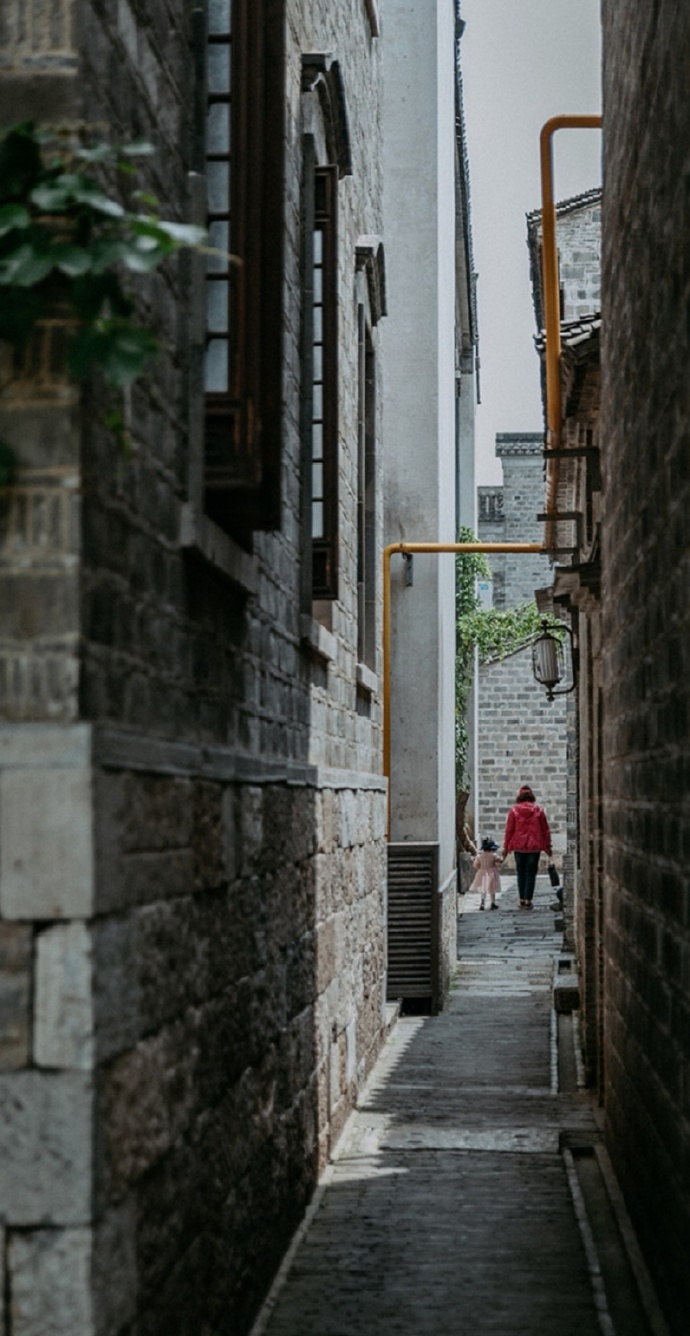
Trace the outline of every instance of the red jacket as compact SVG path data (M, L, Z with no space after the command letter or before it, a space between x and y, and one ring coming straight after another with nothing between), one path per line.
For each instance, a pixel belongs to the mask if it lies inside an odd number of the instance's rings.
M510 810L507 818L504 842L504 851L534 852L541 851L551 854L551 837L548 822L543 809L533 802L523 801L514 805Z

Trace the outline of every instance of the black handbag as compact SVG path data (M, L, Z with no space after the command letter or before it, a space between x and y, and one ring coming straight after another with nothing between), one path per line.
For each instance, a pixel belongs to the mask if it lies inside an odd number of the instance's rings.
M560 884L560 880L558 871L554 863L550 862L548 865L548 873L551 885L555 887Z

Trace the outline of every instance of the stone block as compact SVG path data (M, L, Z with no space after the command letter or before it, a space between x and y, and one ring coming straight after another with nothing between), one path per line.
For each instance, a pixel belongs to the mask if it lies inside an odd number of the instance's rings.
M95 1227L92 1254L92 1267L91 1276L93 1291L94 1324L97 1336L117 1336L135 1315L137 1298L137 1224L136 1205L133 1199L129 1198L105 1214Z
M553 989L554 1008L559 1013L568 1013L580 1008L580 994L577 976L568 973L555 977Z
M113 814L121 824L122 848L128 853L179 848L191 843L194 821L194 795L192 782L187 779L131 773L120 777L119 802L115 802L115 792L111 800Z
M194 1031L178 1024L142 1043L112 1064L105 1075L101 1092L104 1115L104 1190L109 1197L117 1199L165 1154L188 1124L196 1099L194 1080L198 1059Z
M241 791L239 809L239 874L246 874L252 871L262 854L264 846L263 828L263 795L261 789L254 787L243 787Z
M334 916L320 926L317 933L316 948L316 986L317 992L322 993L329 985L335 977L337 965L337 946L336 917Z
M27 925L0 923L0 1070L16 1069L28 1065L30 1050L30 981L32 937L31 930Z
M91 771L87 768L37 768L4 770L0 776L0 912L5 919L54 919L89 916L93 907L94 867L91 810Z
M36 954L35 1030L34 1053L37 1065L45 1067L91 1070L94 1058L94 1024L92 986L92 943L90 930L82 922L48 928L38 936Z
M356 793L351 790L343 790L338 794L340 819L340 837L339 842L342 848L349 848L361 842L361 838L358 819L359 813Z
M89 1221L91 1208L92 1126L92 1085L87 1073L55 1073L28 1071L0 1075L0 1199L7 1227L46 1224L78 1225Z
M102 1062L133 1047L139 1037L139 993L136 920L131 916L107 919L96 923L93 929L93 999L94 1037L98 1062Z
M88 1228L54 1230L41 1229L9 1234L7 1267L11 1298L12 1336L42 1336L49 1331L52 1336L95 1336L91 1281L92 1231Z

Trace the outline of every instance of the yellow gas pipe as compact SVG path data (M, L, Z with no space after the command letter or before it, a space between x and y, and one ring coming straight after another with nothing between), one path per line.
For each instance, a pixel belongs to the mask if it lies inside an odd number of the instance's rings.
M541 553L545 551L541 544L527 543L490 543L470 542L446 544L438 543L400 542L387 545L383 551L383 771L388 783L388 801L387 838L390 839L390 788L391 766L391 718L390 713L391 637L390 562L392 554L411 555L418 553Z
M592 129L601 127L602 119L600 115L561 115L549 119L542 128L540 136L541 183L542 189L542 280L545 330L546 390L546 521L543 546L549 550L553 545L553 524L557 509L559 461L557 456L549 458L549 451L557 449L560 440L562 420L560 365L561 352L560 299L556 231L556 211L553 187L553 134L560 129L583 128Z

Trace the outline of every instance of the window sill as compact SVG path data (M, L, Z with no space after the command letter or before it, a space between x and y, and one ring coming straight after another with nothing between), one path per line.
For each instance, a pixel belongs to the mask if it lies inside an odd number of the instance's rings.
M370 696L375 696L378 691L378 679L375 672L363 663L358 663L356 670L357 689Z
M192 552L213 567L249 595L255 595L258 591L258 580L256 559L245 552L216 524L188 502L182 507L180 538L182 548Z
M300 618L300 635L302 644L309 648L315 655L327 662L335 661L337 654L337 640L321 623L304 613Z

